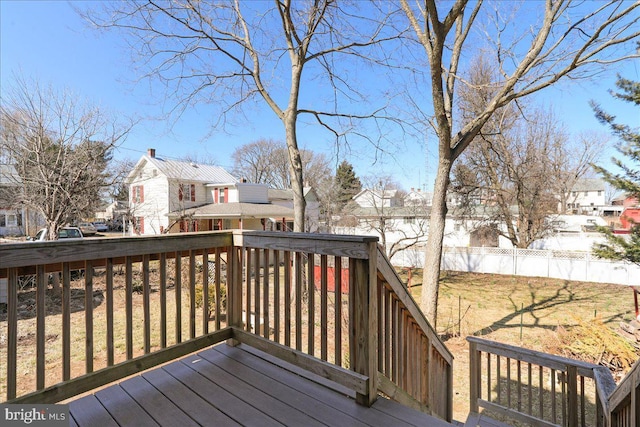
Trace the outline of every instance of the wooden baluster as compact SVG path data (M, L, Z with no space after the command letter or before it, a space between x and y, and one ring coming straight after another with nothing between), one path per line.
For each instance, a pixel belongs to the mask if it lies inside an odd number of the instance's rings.
M176 308L175 319L175 343L177 344L182 342L182 267L181 263L182 259L180 252L175 252L175 270L174 274L175 284L175 304Z
M150 257L146 253L143 257L142 269L143 273L143 315L144 345L144 353L146 354L150 353L150 340L151 336L150 325L151 321L150 317L150 280L149 263Z
M296 328L295 333L295 348L300 351L302 350L302 312L303 296L302 253L298 252L295 252L295 264L294 268L295 280L295 324Z
M274 291L274 301L273 305L274 309L274 341L280 344L280 307L281 303L280 290L280 251L276 250L272 252L274 256L273 259L274 283L273 287Z
M125 319L126 329L125 333L126 339L126 346L127 360L133 359L133 309L132 298L133 288L132 284L133 276L133 271L132 260L130 256L127 256L125 260Z
M94 271L91 261L85 261L85 343L86 347L85 356L86 373L90 373L93 372L93 279Z
M106 261L106 317L107 327L106 336L107 358L107 366L114 366L114 323L113 278L113 259L109 257ZM64 298L64 288L67 287L67 294L69 293L68 284L66 282L70 280L70 276L67 263L67 268L65 269L63 264L63 300ZM71 325L64 326L64 314L63 316L63 333Z
M263 336L268 339L270 335L270 315L269 311L270 303L269 268L269 250L264 250L264 255L263 272L263 323Z
M321 339L321 350L320 355L321 359L327 361L328 359L328 281L328 261L326 255L321 255L320 260L321 277L320 278L320 306L321 310L320 317Z
M196 301L195 297L196 289L196 254L195 250L190 250L189 253L189 330L191 339L195 338L196 334Z
M210 291L209 286L209 263L208 250L205 248L203 249L202 262L203 267L202 272L202 334L209 334L209 321L210 317L209 296Z
M291 346L291 280L292 275L291 266L291 252L285 250L284 257L284 312L285 318L284 320L285 346Z
M335 287L334 291L335 297L335 311L334 324L335 336L334 340L335 354L335 364L339 366L343 366L342 359L342 257L334 256L334 279Z
M17 348L18 326L17 306L18 304L17 292L18 288L18 277L16 268L12 268L8 270L7 290L7 361L6 369L7 381L7 400L15 399L17 390Z
M166 253L162 252L160 255L159 265L160 295L160 344L161 348L167 348L167 282L166 259Z
M307 296L308 318L307 322L308 326L307 331L307 336L308 340L307 347L307 353L313 356L315 352L315 258L313 253L306 254L307 262L307 272L308 270L306 286Z

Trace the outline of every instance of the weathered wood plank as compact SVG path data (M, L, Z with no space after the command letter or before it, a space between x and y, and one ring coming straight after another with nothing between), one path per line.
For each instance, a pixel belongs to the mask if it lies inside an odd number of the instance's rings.
M199 425L180 408L141 376L136 376L120 383L119 386L130 396L134 399L137 404L141 407L160 425L170 427L176 426L185 427L195 427Z
M368 245L371 242L377 242L379 238L371 236L352 236L324 234L268 232L234 231L234 244L238 246L252 247L256 248L302 252L308 252L323 255L343 256L354 258L364 259L369 256Z
M268 353L278 358L303 368L323 377L361 393L365 391L367 386L368 378L355 372L337 366L320 360L291 348L239 330L234 329L233 334L234 338L241 342Z
M94 395L89 395L74 401L69 404L69 411L75 423L79 426L120 427L109 413Z
M43 266L38 266L38 272L36 278L36 388L39 390L45 388L45 321L46 317L45 304L45 300L47 284L46 282L47 278L44 272Z
M214 381L226 390L235 396L240 397L245 402L268 416L285 425L315 426L322 427L321 423L302 412L286 404L257 388L252 384L241 381L237 381L234 376L203 358L199 355L192 355L180 360L183 364L195 370L210 381Z
M228 372L233 372L233 376L274 397L284 403L296 402L296 407L304 410L305 414L327 425L341 425L364 426L366 425L328 405L316 396L301 393L292 387L290 376L287 381L282 381L282 376L285 372L280 372L279 378L275 379L263 373L261 369L253 369L253 364L245 360L244 364L235 360L224 351L216 351L220 346L198 353L198 355Z
M188 414L197 422L201 425L213 425L236 426L240 425L222 411L211 404L168 372L163 369L157 369L144 373L142 376L151 384L179 407L183 411ZM188 378L184 378L183 381L192 384L194 383ZM194 371L188 370L192 375Z
M282 425L255 408L249 405L239 397L233 394L219 385L215 380L211 380L200 374L195 364L188 365L179 362L166 365L162 369L170 374L188 388L198 395L212 406L234 420L238 423L245 426L256 425L271 427L281 426Z
M356 404L353 391L304 369L267 354L249 346L244 345L239 348L232 348L224 346L216 346L215 350L228 355L238 361L247 364L262 373L288 385L300 392L320 400L331 407L372 426L402 426L407 425L403 420L417 415L420 422L411 422L410 425L430 425L431 417L421 413L416 414L413 410L392 402L388 405L378 405L379 402L387 399L378 399L371 408Z
M232 337L232 331L229 327L201 337L164 349L123 362L113 367L108 367L83 376L72 379L68 382L57 384L40 391L28 394L6 402L7 403L55 403L97 388L109 383L183 356Z
M32 242L27 245L19 243L13 244L4 244L0 246L0 258L2 262L2 268L22 267L40 264L49 264L67 262L113 258L117 260L127 256L135 256L145 254L158 254L164 252L179 252L205 248L223 247L232 245L232 231L212 232L169 234L158 236L147 236L108 238L98 238L86 239L81 242L75 241L66 241Z
M95 392L95 396L106 409L117 423L122 426L139 426L150 427L159 425L153 418L138 405L132 397L127 394L124 390L117 385Z

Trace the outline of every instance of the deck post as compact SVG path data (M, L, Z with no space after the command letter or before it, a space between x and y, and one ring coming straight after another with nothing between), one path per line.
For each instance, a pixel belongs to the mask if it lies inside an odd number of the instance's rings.
M475 413L479 413L479 408L478 403L480 382L478 380L481 374L480 370L481 366L476 343L471 341L469 344L470 388L470 412Z
M227 282L227 296L228 300L227 309L227 316L228 326L235 327L242 329L243 325L242 318L242 278L243 248L235 245L227 250L230 258L228 261ZM232 339L228 339L227 344L231 346L239 345L239 341Z
M351 284L354 288L354 317L352 321L351 333L354 337L354 346L351 350L354 354L354 363L353 370L368 377L367 391L363 394L357 393L356 400L360 405L371 406L377 398L378 368L378 317L377 312L378 308L377 299L377 245L374 241L368 245L368 259L359 259L354 262L354 269L351 273L352 280Z
M568 427L578 427L578 399L577 376L577 367L574 365L567 365L567 377L568 399Z

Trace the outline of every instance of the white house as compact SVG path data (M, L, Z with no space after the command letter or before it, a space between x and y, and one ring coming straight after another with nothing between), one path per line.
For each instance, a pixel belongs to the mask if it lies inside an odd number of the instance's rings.
M605 186L605 182L600 179L580 179L573 187L567 197L567 210L577 214L588 215L601 215L606 205Z
M278 230L291 230L293 226L293 217L292 198L284 193L275 193L272 200L268 186L240 181L219 166L197 164L192 162L163 159L155 156L155 149L149 149L147 154L142 156L126 179L130 189L130 213L135 233L145 235L169 232L218 230L227 229ZM316 225L318 220L316 215L315 220Z
M25 213L24 208L16 204L16 194L22 190L22 182L14 166L6 164L0 164L0 236L10 236L23 235L25 230L23 226L24 224Z

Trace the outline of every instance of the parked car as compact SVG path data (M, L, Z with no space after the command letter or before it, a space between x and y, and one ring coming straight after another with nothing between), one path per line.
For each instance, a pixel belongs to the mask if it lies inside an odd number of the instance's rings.
M59 230L58 235L58 239L81 239L84 237L82 232L80 228L76 227L64 227ZM48 232L46 228L41 228L35 236L27 238L28 241L35 242L53 240L49 238Z
M92 223L92 224L98 232L102 233L103 232L107 232L109 231L109 227L105 222L97 221L95 222Z
M97 229L94 227L92 223L88 222L78 222L77 226L82 232L84 236L88 236L97 234Z

